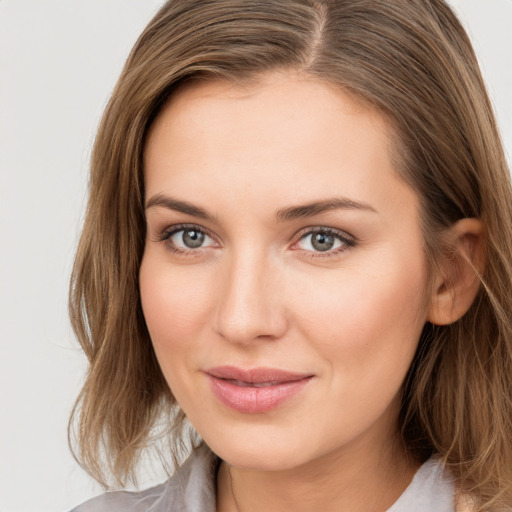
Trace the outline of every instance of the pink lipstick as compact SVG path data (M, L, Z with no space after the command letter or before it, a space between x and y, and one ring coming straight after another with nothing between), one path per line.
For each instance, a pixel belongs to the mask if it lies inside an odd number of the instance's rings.
M229 366L209 368L205 373L208 375L211 388L215 396L225 405L239 412L256 414L270 411L297 394L309 383L314 375L289 372L283 370L263 367L250 369L245 369Z

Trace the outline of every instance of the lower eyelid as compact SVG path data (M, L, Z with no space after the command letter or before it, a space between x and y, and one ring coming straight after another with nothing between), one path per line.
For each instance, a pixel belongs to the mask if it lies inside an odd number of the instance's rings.
M179 224L168 227L160 232L155 241L158 242L164 243L167 249L168 250L177 255L189 257L197 257L204 253L202 252L208 249L215 248L220 246L215 237L211 235L208 231L200 226L192 224ZM172 240L173 236L187 230L192 230L197 231L205 235L206 239L205 241L207 245L200 246L195 248L183 247L177 244Z
M296 239L291 248L302 251L309 257L331 257L341 253L352 247L356 244L356 240L351 236L337 231L331 228L324 228L319 227L315 229L303 230L301 234L297 235ZM184 254L196 254L200 253L202 249L220 247L220 245L212 235L206 230L198 225L190 224L183 224L168 227L160 231L153 237L155 242L165 242L173 252ZM336 238L342 245L339 247L323 251L317 251L308 249L304 249L297 247L297 243L306 237L320 232L327 234ZM170 240L172 236L188 229L192 229L201 232L213 242L208 245L195 248L186 248L178 246Z

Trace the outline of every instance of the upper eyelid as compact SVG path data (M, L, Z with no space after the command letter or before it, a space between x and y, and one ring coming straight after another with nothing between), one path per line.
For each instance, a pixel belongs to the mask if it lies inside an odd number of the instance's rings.
M188 223L178 224L169 226L160 231L155 240L157 242L164 243L172 246L172 251L177 253L193 255L194 254L200 254L201 250L210 248L213 246L208 246L204 247L202 246L195 248L182 248L175 244L171 239L175 234L188 229L193 229L203 233L217 244L219 243L216 237L211 235L208 230L203 227L196 224Z
M304 236L323 231L338 236L346 241L350 240L351 242L356 243L357 241L356 237L346 231L328 226L318 225L313 225L299 229L292 237L292 244L296 244ZM188 228L194 228L220 243L221 241L220 237L213 233L208 229L198 224L192 223L181 223L169 226L160 231L158 236L159 240L165 240L170 238L174 234Z
M299 239L306 235L311 234L317 232L327 232L355 242L357 241L356 237L349 233L345 231L340 229L334 228L327 226L318 225L314 226L303 228L296 233L293 237Z
M211 238L219 238L214 235L207 229L197 224L189 223L185 223L179 224L169 226L165 228L161 231L161 235L171 236L171 235L184 230L189 229L195 229L203 233Z
M355 239L355 237L349 233L345 231L340 229L322 225L313 225L302 228L295 233L292 238L312 232L319 231L324 231L336 233L342 235L346 235L347 237ZM194 223L178 223L165 227L162 231L162 233L171 232L177 232L183 229L190 228L196 228L206 234L211 234L211 231L207 228L198 224Z

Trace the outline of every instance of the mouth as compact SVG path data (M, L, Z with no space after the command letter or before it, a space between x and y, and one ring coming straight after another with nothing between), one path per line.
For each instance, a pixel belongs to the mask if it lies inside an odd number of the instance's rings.
M209 379L212 392L222 404L233 410L243 413L255 414L264 413L276 408L301 392L313 378L313 374L298 373L272 368L263 368L245 369L228 366L209 368L205 373Z
M221 379L233 384L237 386L244 387L250 387L259 388L266 387L275 386L285 383L283 382L278 381L258 382L248 382L232 379Z

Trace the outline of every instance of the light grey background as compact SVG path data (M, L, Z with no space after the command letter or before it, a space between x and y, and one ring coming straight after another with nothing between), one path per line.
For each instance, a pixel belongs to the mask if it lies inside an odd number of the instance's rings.
M85 361L78 349L67 320L67 288L72 259L85 204L88 161L96 125L125 59L138 34L163 1L156 0L0 0L0 340L1 443L0 448L0 512L38 512L63 511L101 491L74 462L68 450L66 433L67 419L85 370ZM452 0L470 33L496 108L508 155L512 153L512 0Z

